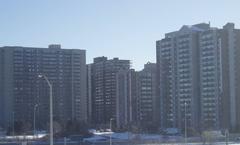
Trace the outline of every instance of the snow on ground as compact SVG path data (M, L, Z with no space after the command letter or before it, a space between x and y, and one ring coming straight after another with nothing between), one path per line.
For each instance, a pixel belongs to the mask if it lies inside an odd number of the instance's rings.
M1 135L0 140L12 140L19 139L17 140L28 139L28 140L42 138L46 136L48 134L38 134L36 135L24 135L10 136L2 136Z
M87 142L85 141L90 142L97 142L104 141L108 140L104 137L97 135L95 135L89 138L84 138L83 141L84 141Z
M184 138L181 136L164 136L157 134L135 134L128 132L121 133L109 132L99 132L95 131L91 133L95 134L92 137L83 139L83 141L95 143L98 142L109 142L110 137L111 137L113 142L123 141L134 140L142 140L147 141L147 140L151 141L152 140L159 141L163 140L172 141L174 142L179 140L183 140ZM188 143L188 145L202 145L202 143ZM171 143L171 145L184 145L184 143ZM221 142L222 143L218 142L220 143L215 143L215 145L224 145L227 143ZM234 143L230 142L229 145L240 145L240 143ZM188 138L189 140L192 138ZM163 145L167 145L166 143Z
M128 132L121 133L109 132L92 132L94 135L92 137L84 139L84 141L88 141L92 142L93 141L95 142L100 141L104 141L104 140L106 141L110 139L110 137L111 137L113 141L125 141L131 139L129 140L133 139L146 140L158 140L162 138L162 136L161 135L153 134L135 134Z

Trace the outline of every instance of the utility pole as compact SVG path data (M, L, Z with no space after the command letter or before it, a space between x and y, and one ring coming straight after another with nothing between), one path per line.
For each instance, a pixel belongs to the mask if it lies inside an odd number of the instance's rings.
M67 145L67 139L68 138L64 137L64 145Z
M36 109L38 106L38 104L35 104L34 107L34 113L33 126L33 130L34 128L33 133L34 137L35 137L36 131Z
M44 78L47 83L49 87L50 101L50 145L53 145L53 102L52 89L52 85L49 80L45 75L40 74L40 75L37 76L40 78Z
M187 145L187 113L186 106L187 108L187 104L186 101L184 105L185 119L185 144Z
M226 145L228 145L229 137L229 133L227 128L225 131L225 135Z
M110 145L112 145L112 124L113 118L111 118L110 121L110 132L111 130L110 137Z
M13 117L12 128L13 132L12 135L15 136L15 112L12 112L12 119Z

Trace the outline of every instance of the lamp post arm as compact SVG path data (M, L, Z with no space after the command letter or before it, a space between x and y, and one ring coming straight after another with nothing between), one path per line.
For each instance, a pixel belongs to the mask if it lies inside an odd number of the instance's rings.
M50 88L52 88L52 85L49 80L45 75L42 75L43 77L47 82Z

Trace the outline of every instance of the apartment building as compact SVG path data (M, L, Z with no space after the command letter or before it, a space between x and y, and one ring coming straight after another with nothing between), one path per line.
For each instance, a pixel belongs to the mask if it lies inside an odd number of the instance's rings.
M6 128L10 126L13 122L21 121L32 125L34 114L36 112L36 123L39 128L46 128L49 117L49 87L46 81L42 78L37 77L39 74L44 75L48 78L53 87L53 113L54 121L63 122L70 120L86 121L87 117L86 107L87 103L86 84L86 58L85 50L75 49L62 49L60 45L51 45L47 48L24 47L12 46L0 47L0 84L1 92L0 96L1 102L0 125Z

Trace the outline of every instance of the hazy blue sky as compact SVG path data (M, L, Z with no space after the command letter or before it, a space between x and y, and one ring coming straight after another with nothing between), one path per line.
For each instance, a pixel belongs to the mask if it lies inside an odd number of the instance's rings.
M123 59L130 59L133 63L133 67L139 70L143 67L143 64L149 61L155 62L155 41L163 38L165 33L179 29L184 24L190 25L202 22L207 22L211 21L211 26L221 27L227 22L234 22L236 27L240 28L240 0L0 0L0 46L5 46L9 45L45 47L52 43L59 43L65 48L79 48L87 50L87 63L92 62L93 57L102 56L106 56L110 58L115 57L119 57Z

